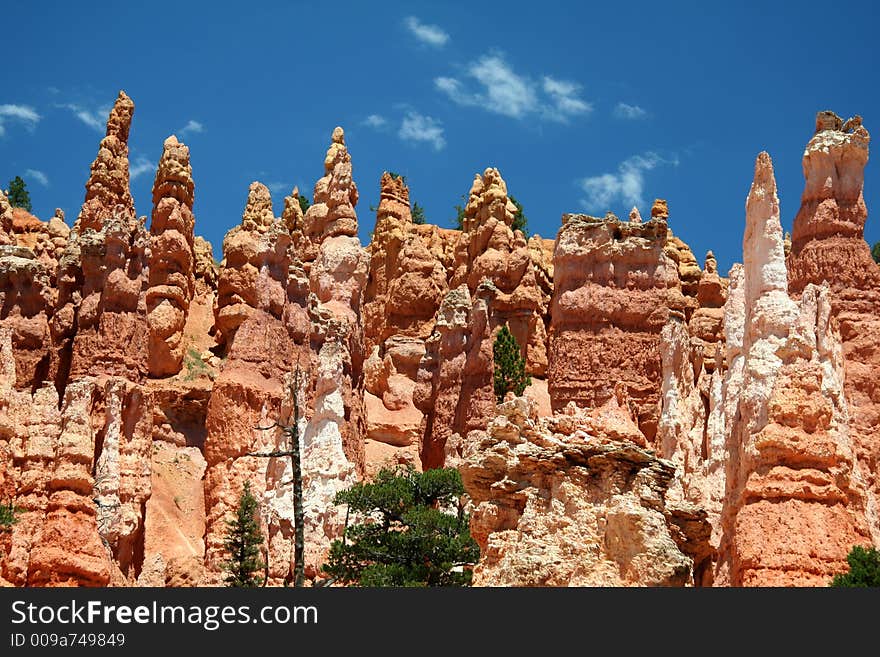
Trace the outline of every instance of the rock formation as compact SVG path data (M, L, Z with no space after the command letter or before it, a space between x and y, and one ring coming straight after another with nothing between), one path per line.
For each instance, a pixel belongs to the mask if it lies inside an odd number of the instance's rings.
M672 313L684 320L687 301L682 292L678 264L669 256L667 223L657 204L655 216L648 222L622 222L611 213L603 219L584 215L563 215L563 224L557 236L554 258L554 284L549 341L548 387L553 408L556 412L572 401L585 408L596 408L612 397L615 381L625 382L629 396L638 408L638 425L650 442L654 440L659 420L661 367L660 362L660 333Z
M684 586L692 582L695 559L700 563L706 558L708 527L703 513L691 508L674 509L663 501L675 467L630 442L597 434L603 423L592 423L576 410L547 419L537 419L535 408L526 398L516 398L498 406L500 415L492 420L487 431L472 431L464 443L460 468L465 486L475 505L470 529L481 548L481 559L474 572L474 585L495 586ZM630 420L631 432L640 433L636 425Z
M403 178L384 172L381 179L380 201L370 249L370 267L364 299L364 338L369 357L365 365L365 400L367 423L366 461L374 471L385 465L408 463L420 468L419 453L423 415L413 404L413 393L419 363L426 351L425 343L433 331L436 313L447 290L447 273L440 256L429 248L436 235L423 231L429 226L417 226L412 222L408 188Z
M153 188L153 210L150 228L149 287L146 293L147 320L149 331L149 371L151 376L166 376L179 373L183 358L183 330L195 289L193 233L195 219L192 213L194 186L189 158L189 149L172 136L165 140Z
M301 407L306 520L311 546L305 562L309 577L316 577L322 557L342 528L338 513L327 507L334 494L364 473L364 448L362 296L368 270L367 257L358 240L354 206L358 195L351 177L351 159L345 147L342 128L335 129L325 163L325 175L315 185L315 201L303 218L303 241L298 248L290 237L289 224L296 228L298 219L291 219L292 204L286 204L288 221L274 219L267 187L252 183L241 225L231 230L224 241L224 259L219 276L216 314L217 326L226 345L226 360L212 390L207 417L205 494L206 510L206 562L215 577L223 557L222 546L226 515L235 507L244 481L251 481L255 491L264 492L268 503L264 522L270 542L270 579L277 584L289 579L292 572L291 553L293 536L291 487L282 465L247 454L274 449L281 439L279 432L254 429L289 420L293 395L288 377L299 367L304 372L305 390L298 397Z
M843 393L842 351L826 288L807 286L799 304L790 299L775 179L769 155L761 153L756 161L755 176L746 205L743 281L744 318L742 383L738 386L738 410L727 435L726 496L722 517L723 535L717 572L718 582L736 585L826 585L833 573L846 569L846 555L853 544L867 540L865 488L849 435L847 406Z
M869 524L874 543L880 543L880 401L876 390L876 372L880 362L880 270L873 261L863 234L867 213L863 195L864 171L867 162L870 137L859 116L844 121L831 111L817 113L815 134L806 146L803 158L803 169L806 182L799 211L795 217L788 266L790 274L790 292L797 297L811 283L818 285L828 283L833 315L839 324L844 354L844 389L850 416L850 431L867 487L871 511Z
M827 585L854 545L880 546L880 416L874 382L880 363L880 275L862 235L867 213L862 192L869 137L858 116L847 121L823 111L804 155L805 190L791 238L783 235L772 165L766 152L758 157L746 208L743 260L724 279L710 250L702 270L687 244L670 232L667 202L657 199L646 222L635 208L626 220L566 214L555 241L512 230L516 207L497 168L475 176L459 231L413 223L405 180L384 173L372 243L363 249L357 236L357 190L342 128L334 129L312 205L303 213L297 188L285 199L282 217L275 217L268 188L252 183L240 224L226 234L219 266L210 243L194 235L194 185L187 147L169 136L155 176L151 225L137 217L129 187L128 136L134 104L120 92L89 176L83 206L72 229L59 209L47 223L0 197L0 502L10 499L22 510L11 531L0 533L0 585L193 586L221 584L226 523L247 480L258 495L269 586L290 583L295 568L290 425L298 417L305 511L305 574L314 584L331 543L345 528L345 510L332 504L337 492L389 465L459 468L471 498L472 530L483 551L474 576L477 585ZM507 323L520 343L533 381L523 395L497 403L493 388L493 335Z
M422 465L425 469L444 466L447 451L471 430L485 428L494 414L496 401L493 388L492 309L498 290L491 282L485 281L479 285L473 298L464 284L450 291L442 301L433 333L426 345L426 353L420 365L417 387L414 392L415 404L425 415L421 455Z
M58 300L51 326L54 349L53 377L59 385L66 376L115 375L141 381L147 372L147 352L130 346L145 344L148 331L144 308L145 297L148 235L144 218L137 218L129 188L128 135L135 104L121 91L108 118L106 135L102 140L86 186L86 197L58 266Z
M250 186L241 224L228 232L224 240L224 257L219 273L215 312L216 325L227 354L219 375L213 384L207 409L205 451L207 466L205 477L206 539L206 565L216 573L223 558L222 541L226 531L225 518L235 509L244 481L250 481L257 496L266 489L267 459L245 456L251 451L267 451L272 444L272 432L255 429L272 425L279 416L284 389L284 379L303 359L303 346L308 340L308 323L302 299L289 299L288 294L291 238L284 225L273 217L270 192L264 185L254 181Z
M483 280L491 281L498 290L493 306L491 321L493 327L507 324L523 351L528 374L543 376L547 366L546 335L545 318L550 298L539 283L539 276L533 263L532 252L522 232L511 229L517 209L509 197L506 184L497 169L487 168L482 175L475 175L462 221L463 231L456 246L454 269L450 284L451 289L466 283L472 295Z

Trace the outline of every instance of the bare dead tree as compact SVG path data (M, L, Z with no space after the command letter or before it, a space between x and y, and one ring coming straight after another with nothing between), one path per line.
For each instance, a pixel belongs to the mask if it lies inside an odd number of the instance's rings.
M282 445L282 449L264 452L248 452L247 456L263 458L280 458L287 457L291 458L292 474L292 480L282 484L293 483L295 533L294 540L294 587L302 587L304 583L304 544L302 475L299 436L299 403L298 396L301 374L300 367L298 363L294 374L293 405L293 422L289 425L283 425L277 422L267 427L254 427L258 430L265 431L280 428L286 439L286 445Z

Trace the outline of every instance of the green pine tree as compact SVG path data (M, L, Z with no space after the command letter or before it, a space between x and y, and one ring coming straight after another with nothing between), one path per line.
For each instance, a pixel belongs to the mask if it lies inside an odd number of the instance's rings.
M498 332L493 345L494 367L494 390L498 403L502 403L508 391L513 391L515 395L520 396L531 382L530 378L526 373L525 368L526 362L522 355L518 343L506 324Z
M410 468L382 469L372 483L360 483L336 494L335 503L348 505L350 511L365 519L359 524L347 527L342 539L333 542L328 561L322 568L334 581L349 585L368 587L433 586L469 586L472 578L471 566L479 559L479 548L469 532L469 516L464 513L461 501L464 490L459 472L453 468L434 469L421 473ZM457 513L447 512L452 505L457 505Z
M454 205L456 211L456 215L454 224L454 228L460 231L463 231L464 227L465 208L467 203L466 197L463 194L461 197L463 203Z
M229 587L256 587L262 585L262 577L256 574L264 569L264 564L260 554L263 539L256 513L259 505L251 491L249 481L245 483L240 495L235 517L231 520L227 520L227 535L223 543L230 558L221 566L227 573L224 580Z
M417 202L414 202L412 208L412 219L414 224L420 225L425 224L426 221L423 207Z
M876 263L880 264L880 242L876 242L872 247L871 252L872 257L875 262Z
M304 215L311 204L307 195L300 193L298 196L299 205Z
M9 531L11 528L18 520L16 515L19 510L14 505L11 501L7 503L0 504L0 532Z
M523 208L520 202L516 198L509 194L509 199L517 208L511 227L514 231L518 230L522 231L525 237L528 238L529 234L528 235L527 219L523 212Z
M846 558L850 568L848 573L835 575L830 586L837 587L880 587L880 552L873 547L866 549L860 546L854 546Z
M32 208L30 197L24 180L21 177L17 176L9 182L8 191L8 199L11 206L21 208L31 212Z

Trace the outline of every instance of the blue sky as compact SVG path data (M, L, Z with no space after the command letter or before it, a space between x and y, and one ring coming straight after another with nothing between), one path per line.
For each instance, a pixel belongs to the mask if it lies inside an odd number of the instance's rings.
M848 2L845 15L830 15L827 3L719 3L399 2L172 3L15 3L3 9L5 59L0 78L0 185L19 174L27 181L36 214L45 220L60 206L73 224L109 107L120 88L137 104L130 140L134 195L138 214L151 214L150 189L164 138L174 132L190 146L196 189L196 232L211 240L218 258L224 233L239 222L250 181L259 180L271 187L277 215L294 184L311 195L334 125L344 126L361 199L357 209L364 241L372 232L382 170L402 172L430 222L448 227L476 172L497 166L525 210L531 231L552 239L565 212L615 213L624 218L635 203L646 217L655 196L669 200L671 229L691 245L700 262L711 247L723 272L740 259L745 205L757 152L767 150L773 159L780 190L783 226L790 229L803 189L801 158L818 110L831 109L845 117L861 113L868 131L880 129L880 92L874 68L879 60L876 11L869 2ZM869 211L880 209L880 164L868 161L864 190ZM880 241L880 221L868 219L866 239Z

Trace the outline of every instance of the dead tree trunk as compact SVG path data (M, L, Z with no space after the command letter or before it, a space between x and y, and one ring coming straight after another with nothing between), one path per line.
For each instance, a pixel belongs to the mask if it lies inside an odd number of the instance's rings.
M299 435L299 402L298 397L301 374L300 366L297 365L294 376L293 391L293 421L289 426L276 423L268 427L254 427L259 430L268 430L280 428L286 439L282 449L269 452L250 452L245 455L262 458L271 458L290 457L292 469L292 481L283 483L293 483L294 509L294 587L302 587L304 583L304 517L301 461Z

